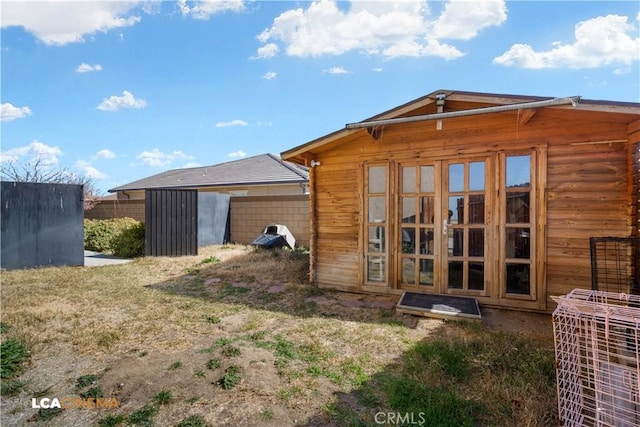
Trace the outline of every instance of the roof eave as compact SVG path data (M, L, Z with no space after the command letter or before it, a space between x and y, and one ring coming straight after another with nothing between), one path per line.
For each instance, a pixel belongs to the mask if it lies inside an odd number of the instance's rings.
M287 185L285 184L297 185L307 183L308 179L301 178L294 180L285 180L264 182L247 182L233 183L213 184L215 185L207 184L179 185L161 185L145 187L126 188L118 187L106 191L112 193L123 191L138 191L150 189L196 189L207 188L230 187L256 186L277 185Z
M281 156L284 160L293 161L299 156L316 148L326 144L343 138L359 131L360 130L351 130L345 128L331 133L286 151L282 152Z

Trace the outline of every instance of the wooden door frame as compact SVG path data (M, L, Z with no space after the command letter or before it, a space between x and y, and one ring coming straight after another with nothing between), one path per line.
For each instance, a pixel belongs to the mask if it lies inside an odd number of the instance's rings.
M362 209L361 221L360 246L361 260L359 268L363 289L376 291L392 288L391 284L393 279L393 262L391 254L393 249L393 243L390 238L393 224L390 218L392 211L390 200L392 193L391 189L393 184L394 164L390 161L372 161L370 162L366 161L362 163L360 175L364 178L362 180L361 191L362 199L361 203ZM368 179L370 167L385 167L385 220L384 224L385 232L385 250L383 253L386 261L383 281L369 281L369 262L368 264L369 249L368 228L370 225L368 217L369 213L369 193L368 189L369 183Z
M438 165L441 181L445 166L458 160L466 162L477 160L485 160L485 209L485 287L484 291L464 293L476 297L481 302L497 306L526 309L545 310L547 306L546 287L546 227L547 147L544 142L526 148L516 147L512 150L499 150L482 153L466 153L458 157L444 156L429 157L429 162L411 159L405 161L387 160L361 162L360 177L361 198L360 249L361 256L360 269L362 291L369 292L400 293L405 290L429 293L448 293L441 276L444 272L442 256L434 256L434 285L431 290L423 286L402 286L400 269L402 255L397 241L401 232L401 179L399 175L402 166ZM531 225L531 234L535 235L531 245L532 259L530 268L535 276L531 281L531 297L523 297L506 293L505 273L504 268L506 262L504 249L505 223L504 202L506 167L506 156L521 155L531 155L532 178L531 193L534 221ZM386 244L386 282L367 282L367 228L368 224L367 197L367 166L386 166L386 181ZM438 229L438 237L434 239L434 247L443 247L442 231L443 193L442 186L446 184L441 182L435 202L438 219L434 218L434 232Z
M447 283L441 282L441 289L443 293L476 297L497 298L497 294L493 292L491 286L495 281L495 266L499 261L499 253L495 249L493 241L492 231L495 220L495 212L491 211L497 193L490 193L495 181L495 173L496 153L490 153L483 155L469 156L443 160L441 168L443 175L441 195L442 201L442 217L448 209L448 199L450 192L448 188L449 178L447 166L451 164L466 164L483 161L485 165L484 186L485 203L484 238L484 286L483 290L476 290L449 288ZM443 253L449 249L446 243L442 242L441 252L442 276L448 278L448 256ZM474 262L465 258L462 262ZM465 194L467 185L465 182ZM466 181L470 177L466 176Z
M471 154L460 157L433 158L428 161L413 160L397 163L396 178L396 185L393 189L394 193L393 207L390 218L394 221L393 236L394 251L389 254L395 264L394 275L391 279L394 288L409 291L484 297L497 299L497 293L493 292L491 286L495 281L494 269L498 262L495 258L497 253L492 231L493 225L493 216L488 208L492 207L497 197L491 194L491 190L495 185L494 175L496 166L497 153L486 153L482 154ZM484 228L485 232L484 255L485 272L484 287L483 291L449 289L444 280L448 271L443 250L448 250L446 240L443 236L443 223L444 213L448 208L444 195L449 193L447 188L448 180L448 172L444 169L450 164L460 163L467 164L476 161L482 161L485 165L485 219ZM399 242L402 230L402 209L401 205L402 191L402 180L400 176L403 167L434 166L435 185L434 198L434 287L416 284L412 285L402 283L402 255Z
M442 173L441 169L442 159L433 159L428 162L424 161L419 161L398 162L395 172L397 177L394 189L394 193L393 208L391 212L394 224L393 231L393 251L390 256L395 264L394 274L391 279L393 288L408 291L439 293L443 293L440 285L441 281L440 275L442 274L441 257L437 255L438 250L441 246L442 236L442 228L437 226L442 222L441 214L442 210L442 190L441 179ZM401 188L402 182L400 175L403 167L414 167L418 168L422 166L434 166L434 220L433 224L434 232L434 286L402 284L402 250L399 241L402 231L402 209L401 204L403 193Z
M497 262L496 298L499 305L527 309L535 309L546 310L547 305L546 284L546 249L547 199L546 195L547 183L547 144L538 144L537 146L526 149L503 150L497 153L497 180L496 191L500 196L496 198L494 211L497 217L496 222L496 233L498 253ZM530 221L530 258L531 286L529 295L520 295L506 292L506 164L506 157L520 155L530 155L531 178L530 189L531 216Z

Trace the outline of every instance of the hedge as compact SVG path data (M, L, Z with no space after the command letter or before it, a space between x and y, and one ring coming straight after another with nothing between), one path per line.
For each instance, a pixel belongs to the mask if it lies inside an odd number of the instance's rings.
M117 256L130 258L144 256L145 250L145 233L144 224L131 218L116 218L118 219L98 220L84 219L84 241L85 249L100 252L108 253Z

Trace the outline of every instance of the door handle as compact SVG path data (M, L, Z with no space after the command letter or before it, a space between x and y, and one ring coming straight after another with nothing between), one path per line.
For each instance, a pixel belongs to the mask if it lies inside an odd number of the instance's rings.
M447 220L443 220L443 235L447 235L448 233L448 224Z

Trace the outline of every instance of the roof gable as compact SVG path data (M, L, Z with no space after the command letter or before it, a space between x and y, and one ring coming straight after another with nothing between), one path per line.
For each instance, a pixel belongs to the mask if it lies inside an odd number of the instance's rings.
M439 90L422 97L418 98L359 122L348 124L343 128L331 133L281 153L283 159L307 164L313 157L311 151L360 131L364 127L372 129L387 120L392 122L396 119L412 117L417 120L427 120L429 116L438 113L437 106L438 99L444 96L445 102L444 112L457 113L464 111L483 110L489 113L491 107L511 106L515 108L521 103L524 110L527 104L534 103L542 104L559 98L532 96L498 94L445 90ZM564 99L580 99L578 103L563 105L549 105L550 108L571 109L595 112L605 114L619 114L640 115L640 103L606 101L581 99L577 97L563 98Z
M107 190L110 192L147 189L152 188L186 188L275 184L298 183L308 182L308 169L290 162L284 161L272 154L264 154L220 164L193 168L174 169Z

